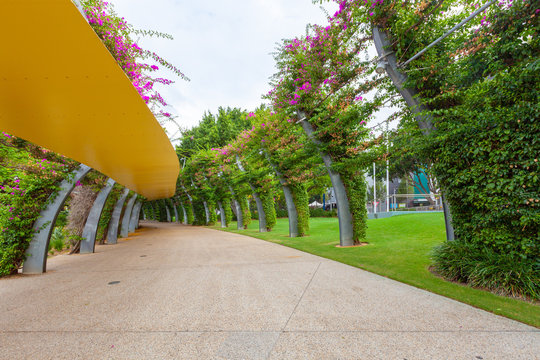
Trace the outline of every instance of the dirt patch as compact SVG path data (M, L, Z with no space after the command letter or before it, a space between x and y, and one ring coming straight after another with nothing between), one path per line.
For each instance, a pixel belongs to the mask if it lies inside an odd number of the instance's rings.
M334 247L341 248L352 248L365 246L370 244L367 242L362 242L360 243L355 245L345 246L337 245Z

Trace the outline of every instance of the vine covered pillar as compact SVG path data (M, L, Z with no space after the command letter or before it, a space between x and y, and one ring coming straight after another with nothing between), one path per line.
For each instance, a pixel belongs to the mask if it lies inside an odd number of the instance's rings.
M283 176L283 175L272 162L270 158L266 152L265 153L267 160L274 170L279 180L283 190L286 202L288 216L289 226L289 237L298 237L299 233L298 228L298 213L296 207L294 203L294 199L291 190Z
M147 204L144 204L142 207L143 216L143 220L147 220L147 209L146 211L145 206L147 206Z
M23 264L23 273L30 274L38 274L46 271L47 252L52 231L59 213L61 210L65 201L79 181L92 169L88 166L81 164L72 174L73 176L60 182L60 190L49 197L48 204L45 209L41 211L40 215L35 222L33 227L36 231L32 239L26 252L26 259Z
M354 245L353 221L348 199L346 189L340 174L333 170L332 167L333 161L329 155L321 151L319 151L331 180L336 196L336 206L337 204L340 235L340 246L350 246ZM312 125L302 117L300 123L304 131L308 136L316 145L320 145L321 143L314 135L314 129Z
M186 210L182 202L180 200L180 205L182 209L183 215L183 223L184 225L188 225L188 221L187 214Z
M380 59L384 59L385 63L384 68L398 91L402 96L413 114L424 136L429 135L435 128L432 121L433 119L432 115L428 112L428 108L422 104L418 96L418 90L405 87L404 85L407 79L407 75L400 71L398 67L398 63L394 53L388 50L391 46L388 36L376 26L373 29L373 37L376 49ZM452 241L455 239L450 206L447 202L443 194L442 198L447 241Z
M118 227L120 220L121 215L123 206L128 196L130 190L127 188L125 188L122 194L116 203L112 214L108 231L107 236L107 244L116 244L118 236Z
M229 189L233 198L234 205L236 209L237 223L237 229L239 230L243 229L243 222L244 224L242 210L238 200L237 201L236 196L232 186L229 186Z
M248 183L252 191L253 196L255 200L258 212L259 226L259 232L267 232L266 216L264 208L260 197L259 194L254 186L249 182ZM238 156L237 154L236 158L236 162L238 167L240 171L245 172L245 170L242 165Z
M140 210L142 205L142 201L141 200L137 200L132 210L132 211L129 222L128 232L131 233L135 231L138 226L140 214Z
M174 212L175 217L175 221L176 223L180 223L180 220L177 205L176 205L174 200L168 200L171 202Z
M95 249L95 241L99 223L103 209L111 191L115 185L115 181L109 177L106 184L99 193L91 209L82 232L82 236L83 240L81 241L80 250L80 254L89 253L93 253Z
M210 222L210 216L209 209L207 201L203 201L203 203L205 211L206 223L204 224L208 225Z
M299 237L298 224L298 215L291 189L286 185L284 180L280 176L280 182L282 185L283 192L285 197L288 215L289 225L289 237Z
M129 233L129 228L131 216L135 202L137 199L138 195L135 193L128 201L122 219L120 234L121 237L127 237Z
M184 185L182 185L182 189L183 189L188 199L190 208L191 209L191 213L193 216L193 220L195 220L195 213L193 205L193 199L189 193L188 194L187 190ZM190 222L188 218L188 223Z
M217 204L219 208L220 214L221 226L222 228L226 228L227 226L226 218L224 209L221 201L217 201Z
M157 221L159 221L159 209L156 204L155 201L151 201L150 204L152 212L152 220Z
M140 227L141 211L143 214L142 218L143 216L144 218L144 213L142 209L143 205L143 201L141 201L140 205L137 212L136 220L135 225L135 229L141 228Z
M260 197L258 192L257 192L255 187L250 183L249 184L249 185L252 191L253 196L255 200L258 212L259 224L259 232L267 232L266 214Z
M168 203L164 200L162 202L165 208L166 212L166 218L167 222L171 223L171 215Z

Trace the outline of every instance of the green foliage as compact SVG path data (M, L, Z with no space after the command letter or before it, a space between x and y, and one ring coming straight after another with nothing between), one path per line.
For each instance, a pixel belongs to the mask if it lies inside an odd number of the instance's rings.
M457 242L438 249L436 266L448 270L448 276L509 293L539 294L525 283L527 278L534 280L534 269L540 258L540 186L538 156L540 152L540 124L538 120L540 92L540 35L536 1L524 0L510 3L498 2L409 65L407 86L414 89L427 108L424 115L432 119L433 130L427 137L412 125L411 116L404 117L395 144L403 151L399 156L402 168L420 167L435 175L451 209ZM477 8L475 3L456 0L426 3L414 8L398 5L396 1L386 2L374 10L375 15L370 19L389 34L393 51L401 61L409 58ZM460 260L455 252L470 248L472 257ZM482 266L471 269L475 255ZM364 8L361 12L365 15L370 9ZM517 278L522 278L524 282L520 284Z
M266 224L268 232L272 230L276 223L276 214L275 207L274 196L272 192L268 193L259 195L260 196L265 215Z
M238 195L237 195L236 199L238 202L240 206L243 218L243 224L242 224L244 229L247 229L249 225L251 222L251 214L250 210L247 196L241 194L237 192Z
M194 224L194 216L193 207L190 201L189 200L183 203L186 211L187 219L187 223L191 225Z
M540 125L538 119L540 92L540 62L537 56L540 52L539 22L530 20L538 16L529 1L521 1L504 10L496 9L492 24L481 29L480 33L462 46L455 46L461 51L468 50L470 55L451 65L444 74L454 88L432 99L428 103L433 110L437 130L423 149L426 159L430 154L434 161L433 170L445 192L452 211L455 232L460 246L480 249L487 248L483 255L491 260L485 264L493 272L500 270L499 276L485 274L486 278L498 279L510 287L507 291L532 292L528 289L514 290L511 280L506 280L505 268L526 271L516 276L528 277L526 268L514 267L518 263L538 262L540 258L540 186L538 155L540 151ZM438 252L451 251L452 247L445 247ZM500 259L493 260L497 253ZM434 80L428 83L435 86Z
M150 203L154 217L155 222L156 221L160 221L161 214L160 207L157 201L153 200L155 201L151 201Z
M317 208L315 209L310 209L310 217L314 218L319 217L337 217L337 211L336 209L328 210L324 210L321 208Z
M204 205L202 201L194 201L193 203L194 217L193 225L199 226L203 226L206 225L206 214Z
M146 219L153 220L154 220L154 218L153 209L148 201L145 201L142 207L142 210Z
M287 209L282 208L278 207L276 209L276 217L279 218L288 218L288 213Z
M316 25L308 27L306 35L290 40L285 40L275 55L278 71L273 78L274 88L269 94L275 108L289 116L294 121L286 120L290 124L303 119L302 126L323 158L328 156L327 166L338 174L345 186L351 207L347 209L352 215L353 240L356 244L365 237L366 220L365 211L365 202L360 205L360 201L365 201L365 185L355 170L365 168L368 157L362 154L369 133L366 123L382 105L387 94L374 90L385 81L374 76L374 66L367 53L368 42L370 35L366 34L369 28L362 18L352 16L359 2L341 2L339 11L330 18L327 26Z
M208 203L207 204L209 213L209 222L205 225L214 226L217 221L216 207L216 203L214 201L210 200L206 202Z
M0 142L0 276L8 275L16 272L23 262L26 251L35 231L33 226L41 211L53 197L59 183L62 179L67 178L77 164L66 158L3 132Z
M224 213L225 213L226 224L227 228L233 219L233 214L231 206L231 200L228 198L224 198L221 200Z
M304 236L308 233L309 229L309 223L310 213L309 204L309 200L305 184L300 183L296 184L290 184L289 187L291 191L298 216L298 236Z
M454 241L445 243L435 248L433 255L435 266L435 271L446 278L455 281L467 283L474 287L485 289L504 295L526 297L536 300L540 300L540 263L534 259L521 259L509 254L499 254L491 248L475 244L467 243L460 241Z
M366 182L362 172L355 172L352 168L348 168L341 173L345 174L342 179L345 185L349 203L349 207L353 220L353 239L356 244L366 237L367 222L366 195L367 191L366 186Z
M52 248L53 249L57 251L61 251L64 249L65 245L65 236L63 228L63 226L56 226L53 231L51 235L51 238L49 244L49 252Z
M68 211L64 209L65 210L60 211L60 212L58 215L55 226L59 227L63 227L67 225L67 219Z
M173 203L177 210L178 216L179 217L178 222L183 222L184 220L184 213L181 206L179 201L175 199L174 201L173 199Z
M96 235L96 240L103 241L105 239L114 208L116 203L120 197L123 190L123 185L115 184L108 197L105 203L101 216L99 220L98 227Z
M177 221L177 219L175 217L178 212L178 209L175 214L175 205L172 199L170 198L166 198L168 199L162 199L169 210L171 221ZM178 214L179 216L181 215L179 214Z
M175 149L180 158L189 158L200 150L208 150L225 146L231 141L238 136L241 131L251 127L251 122L250 118L246 116L246 112L236 108L226 108L219 107L216 116L209 112L204 114L202 119L198 125L189 130L183 131L181 139L181 144Z
M167 222L167 209L165 201L165 199L160 199L162 200L158 200L154 203L157 205L158 213L159 218L158 219L159 222Z
M66 233L66 240L69 245L69 247L74 247L76 244L81 242L85 240L85 238L79 235L75 234L68 230Z

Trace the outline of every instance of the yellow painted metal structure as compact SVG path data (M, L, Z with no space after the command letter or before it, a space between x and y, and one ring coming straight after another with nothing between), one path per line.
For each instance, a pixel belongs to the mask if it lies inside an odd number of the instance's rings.
M1 0L0 5L2 43L0 47L0 130L13 134L85 164L112 178L119 183L151 200L170 197L174 194L179 170L179 161L167 136L130 81L75 6L70 0Z

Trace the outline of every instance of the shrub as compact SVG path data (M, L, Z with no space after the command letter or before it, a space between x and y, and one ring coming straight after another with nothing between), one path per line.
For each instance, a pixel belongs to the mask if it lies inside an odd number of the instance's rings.
M306 235L309 229L309 221L310 213L309 202L306 185L302 183L296 184L290 184L289 186L291 190L293 196L293 200L297 211L298 217L298 236L302 236Z
M310 215L310 217L337 217L337 211L336 209L330 210L326 210L326 211L321 208L314 208L316 209L311 208L309 209Z
M276 211L276 216L279 218L288 218L288 213L287 209L283 209L277 208Z
M450 280L467 283L474 287L485 288L502 295L509 295L521 297L528 297L534 300L540 299L540 261L536 259L530 259L519 257L515 257L507 253L497 253L490 247L458 241L452 241L443 244L435 248L433 253L434 269L437 273Z
M61 251L64 249L65 245L65 235L62 227L58 226L54 228L49 245L49 250L50 252L52 248L53 249L57 251Z

